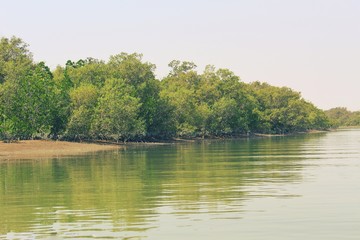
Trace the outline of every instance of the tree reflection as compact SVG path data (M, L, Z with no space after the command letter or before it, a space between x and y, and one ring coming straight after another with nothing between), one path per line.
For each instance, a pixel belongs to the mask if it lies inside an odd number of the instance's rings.
M69 230L78 222L93 229L99 228L109 232L133 231L140 232L156 226L157 217L166 209L167 213L181 215L207 213L240 212L244 201L263 196L282 196L280 192L265 188L269 183L286 184L300 183L303 158L300 146L309 137L305 137L215 141L203 141L194 143L153 146L131 147L123 150L97 153L85 156L61 159L35 160L0 162L0 214L0 234L12 232L36 232L46 234Z

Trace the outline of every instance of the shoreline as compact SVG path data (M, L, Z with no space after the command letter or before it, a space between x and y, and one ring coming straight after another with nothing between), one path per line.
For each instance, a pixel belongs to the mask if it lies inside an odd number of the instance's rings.
M23 140L20 141L9 143L0 142L0 161L12 160L19 159L26 159L49 158L55 158L78 155L100 151L113 150L119 149L122 147L120 145L110 144L82 143L61 141L41 140Z
M0 161L19 159L53 158L58 158L62 157L80 155L94 152L112 150L117 150L125 147L126 146L140 146L144 145L149 146L154 146L171 144L212 140L240 139L249 138L258 138L281 137L291 136L295 134L310 134L328 132L330 131L323 131L313 130L306 132L301 132L289 134L262 134L256 133L248 135L240 135L226 136L210 137L200 138L202 137L175 138L164 140L137 142L118 143L110 141L86 141L82 142L45 140L24 140L8 143L0 142Z

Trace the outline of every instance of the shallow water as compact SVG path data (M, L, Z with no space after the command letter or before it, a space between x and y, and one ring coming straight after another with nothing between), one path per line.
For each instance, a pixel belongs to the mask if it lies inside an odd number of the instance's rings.
M129 147L125 149L60 159L15 160L0 163L0 239L157 239L288 239L360 239L360 128L326 133L285 137L276 137L264 139L247 139L204 142L145 147Z

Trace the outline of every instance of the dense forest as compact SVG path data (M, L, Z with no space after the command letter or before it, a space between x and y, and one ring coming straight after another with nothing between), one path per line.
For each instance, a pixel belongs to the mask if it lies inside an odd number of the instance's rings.
M332 125L336 127L343 126L360 126L360 111L353 111L355 112L350 111L343 107L336 107L338 108L333 108L329 110L325 111L325 112L329 119Z
M257 133L284 134L315 129L327 129L331 124L326 114L311 103L303 99L300 93L286 87L277 87L264 83L257 82L246 84L229 69L217 69L209 64L202 73L196 72L196 65L191 62L172 61L169 65L170 71L166 77L160 80L155 77L155 65L142 60L142 55L135 53L131 54L123 53L111 56L107 62L92 58L70 61L52 71L42 62L38 63L34 61L26 43L16 37L2 38L0 44L0 138L4 140L19 139L47 138L71 140L88 140L135 141L166 139L177 137L205 137L226 136Z

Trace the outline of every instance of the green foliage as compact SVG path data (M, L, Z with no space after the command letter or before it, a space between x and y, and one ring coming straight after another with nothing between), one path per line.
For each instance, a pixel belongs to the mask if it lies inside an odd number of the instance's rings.
M153 79L149 79L149 80L139 85L136 92L136 96L139 98L141 105L139 110L139 114L144 121L146 132L146 137L151 138L157 137L166 138L171 137L175 133L174 110L167 100L160 97L160 81Z
M138 114L141 104L138 98L132 96L134 91L133 87L129 85L122 79L111 78L106 81L100 95L98 105L95 111L95 113L92 131L100 138L116 140L117 141L121 140L125 141L143 136L145 133L144 123Z
M133 53L133 54L122 53L117 55L111 56L108 64L110 73L112 77L122 79L127 83L135 87L135 88L151 79L155 79L154 71L155 69L155 65L148 63L142 63L142 54Z
M79 59L76 63L71 61L67 61L64 74L64 78L68 79L73 86L77 87L83 84L92 84L98 87L102 87L106 79L110 76L108 71L107 66L104 62L96 59L91 58L87 58L86 60Z
M25 74L30 69L33 67L32 55L27 48L29 46L21 40L23 39L15 37L10 38L12 39L4 38L0 38L0 84L9 81L14 81Z
M121 53L110 57L108 62L90 58L66 62L65 66L58 66L52 73L44 63L35 64L26 44L21 39L14 37L10 39L2 38L0 42L0 139L45 137L74 139L78 140L89 139L109 139L117 141L162 139L176 136L193 137L221 136L253 132L264 133L288 133L318 129L326 129L333 125L359 125L359 112L352 113L344 109L329 110L327 114L302 98L299 93L285 87L281 88L258 82L245 84L229 69L217 69L207 65L203 73L197 73L195 63L175 60L168 65L171 69L167 77L160 81L155 78L155 65L142 61L142 54L134 54Z
M214 115L213 113L212 120L212 131L217 134L229 133L236 132L237 128L241 126L244 123L241 123L242 118L240 110L237 103L234 99L225 97L223 97L220 99L214 104L213 109Z
M173 60L167 65L172 68L172 71L170 73L172 76L180 74L190 72L188 71L194 70L197 66L192 62L184 61L182 62L178 60Z
M195 65L188 62L181 63L178 61L172 61L171 65L173 69L167 78L162 81L163 90L161 95L167 97L175 108L175 114L177 121L178 136L204 136L247 133L253 123L252 119L257 116L253 110L255 103L253 97L248 91L244 83L240 82L240 78L228 69L220 69L216 71L213 66L207 66L203 74L199 75L193 68Z
M321 110L317 109L314 105L302 99L300 93L294 91L289 88L283 87L277 87L264 83L255 82L249 85L255 97L258 101L259 116L260 116L258 129L260 129L264 132L269 133L276 133L280 134L304 131L312 129L326 129L329 127L329 123L326 117Z
M162 86L162 90L161 95L163 98L168 99L170 104L172 105L175 110L174 113L174 117L176 121L176 128L179 136L196 134L200 133L205 120L203 118L206 116L199 116L198 110L199 106L198 101L196 94L196 89L200 81L200 76L194 71L189 71L187 69L182 72L177 71L177 74L171 74L161 82Z
M32 138L37 136L42 137L47 137L50 133L54 116L54 105L55 99L54 84L51 72L43 63L39 63L34 70L29 71L27 74L15 81L8 81L4 83L0 97L2 108L3 131L7 137L24 138Z
M360 126L360 111L358 111L352 112L343 107L336 107L338 108L333 108L329 110L325 111L325 112L327 116L330 120L333 125L338 127L339 126Z
M147 62L142 62L142 55L134 53L132 54L121 53L110 57L108 64L109 71L112 77L124 80L126 84L131 85L134 89L132 95L139 100L140 105L139 114L144 122L145 126L145 134L147 138L160 137L164 138L169 137L175 132L175 126L173 118L173 108L168 103L168 101L160 97L160 82L156 80L154 75L155 65Z
M66 130L66 137L73 139L82 139L91 137L90 132L91 126L93 119L95 108L97 104L98 98L98 89L94 85L88 84L84 84L76 88L74 88L70 91L71 105L71 113L68 124Z
M73 86L71 79L66 75L66 71L63 67L58 66L53 73L55 85L55 92L56 98L54 112L55 112L52 127L52 136L56 139L66 131L66 127L70 116L70 105L71 107L70 91Z

